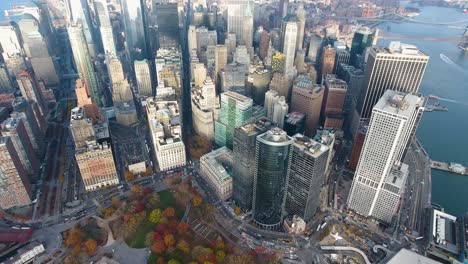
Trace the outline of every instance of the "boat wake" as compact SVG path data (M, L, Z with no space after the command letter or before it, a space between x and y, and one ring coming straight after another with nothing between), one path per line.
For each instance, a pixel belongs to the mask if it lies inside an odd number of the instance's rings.
M448 57L445 55L441 53L440 56L441 60L450 65L465 73L468 73L468 71L463 68L453 61Z
M449 102L450 102L463 105L466 106L468 106L468 103L455 100L446 98L439 97L438 100Z

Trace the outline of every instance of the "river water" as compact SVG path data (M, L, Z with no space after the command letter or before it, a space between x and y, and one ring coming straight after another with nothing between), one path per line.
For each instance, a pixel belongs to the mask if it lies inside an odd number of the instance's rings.
M425 112L416 135L433 160L452 162L457 162L468 166L468 51L464 52L458 48L458 43L435 41L400 39L405 43L417 45L423 52L431 56L421 85L420 92L425 95L432 94L440 97L440 103L449 108L449 112ZM440 171L432 170L432 202L439 204L448 212L457 215L468 212L468 176L462 176ZM401 35L420 38L429 37L452 39L461 38L463 30L444 27L403 22L404 23L391 23L389 31L381 34L394 35ZM418 21L442 23L460 21L465 22L455 24L463 27L468 25L468 16L453 8L431 6L405 5L417 7L421 10L421 14L413 19ZM385 39L378 42L379 45L387 45L390 40ZM379 26L383 30L387 30L387 23Z

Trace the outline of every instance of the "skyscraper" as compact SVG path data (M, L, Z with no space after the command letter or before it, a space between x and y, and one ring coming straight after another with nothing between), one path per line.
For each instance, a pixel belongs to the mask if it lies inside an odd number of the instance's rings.
M286 203L285 208L290 218L294 215L299 216L307 222L312 218L320 204L320 192L321 188L324 183L328 153L330 151L328 147L303 135L293 136L294 140L290 155L291 157L288 181Z
M327 74L333 74L334 70L334 66L335 62L336 52L334 48L332 46L328 45L323 48L321 56L321 65L320 70L321 68L320 76L320 80L322 80L323 76Z
M312 35L309 40L308 57L313 63L315 63L319 61L320 55L320 50L322 46L322 42L323 40L320 36L316 35Z
M228 18L227 25L227 29L228 33L235 33L237 42L239 44L243 43L249 49L251 49L253 44L253 12L254 4L252 0L229 0L227 4L227 13Z
M110 56L116 56L117 54L115 46L113 33L110 19L108 11L107 0L95 0L94 3L99 23L99 28L102 42L104 51L104 53Z
M11 93L15 90L13 86L12 80L9 73L6 65L4 64L0 64L0 93Z
M71 110L70 129L71 134L75 145L75 149L86 148L87 144L93 140L95 140L95 132L92 124L91 119L87 118L87 116L83 108L77 107Z
M275 103L273 109L274 107L273 113L272 120L279 128L283 128L284 122L286 115L288 112L289 106L286 102L286 100L284 96L281 96Z
M233 165L234 163L232 178L233 176L233 199L240 208L244 210L249 210L252 208L252 204L254 175L256 168L256 148L257 136L264 133L270 129L273 125L268 119L264 118L257 121L248 123L235 129L233 147Z
M95 71L94 70L94 65L87 46L83 31L83 27L80 23L76 23L68 26L68 34L74 58L75 64L76 69L79 76L83 81L94 103L98 106L102 106L101 100L99 94L99 89Z
M113 83L122 82L125 78L124 72L123 71L123 67L121 62L120 59L116 58L117 57L113 57L108 60L108 70L111 83Z
M280 97L277 91L273 90L270 90L265 93L264 109L265 108L267 114L267 118L271 120L272 120L274 111L274 105L279 98Z
M25 127L34 149L36 153L39 157L42 156L44 148L44 139L43 141L44 136L43 131L40 124L41 123L41 119L33 109L32 105L23 97L16 97L12 104L14 110L11 114L11 118L20 118L24 123Z
M22 96L26 98L27 100L32 101L38 104L40 110L42 115L46 115L47 113L39 90L38 83L35 77L34 73L30 72L26 70L22 70L17 76L16 79L21 92Z
M138 93L142 96L151 96L152 94L152 88L151 75L150 68L148 60L145 59L140 61L136 60L134 61L134 65L136 80L137 81Z
M305 17L305 11L304 6L302 2L299 2L296 10L296 14L298 19L297 25L298 23L298 29L296 45L296 49L298 50L303 48L304 35L306 18Z
M149 52L147 37L146 8L146 1L142 0L121 0L122 12L124 22L125 26L125 31L126 47L131 59L131 61L135 60L150 59L148 52Z
M5 22L0 25L0 45L2 48L2 56L3 60L9 71L12 76L16 76L21 70L26 68L23 56L24 56L20 42L20 33L18 27L13 23Z
M31 185L21 162L14 147L10 137L1 136L0 141L0 208L7 209L16 206L24 206L31 203L32 191Z
M272 90L277 91L280 96L283 96L288 99L290 96L290 82L283 74L279 73L274 73L270 83L270 90Z
M366 48L371 46L373 41L373 35L371 29L367 27L359 27L355 32L352 41L350 53L350 64L354 66L356 66L356 56L363 53L365 49Z
M344 120L344 107L347 91L347 83L342 80L337 78L336 75L330 74L324 76L324 85L325 89L323 102L321 114L323 123L325 128L335 128L341 130Z
M159 48L167 49L172 48L179 48L180 42L179 21L177 3L159 3L153 5L154 9L153 11L156 15L158 30Z
M310 78L305 75L299 75L294 82L292 91L291 104L291 111L294 112L294 111L301 112L306 114L305 129L305 133L307 136L311 136L315 135L316 130L319 126L320 114L323 99L324 91L324 87L320 85L314 84Z
M298 24L296 16L288 16L284 19L287 19L283 25L283 52L285 56L284 69L284 73L288 80L292 80L295 74L294 63L294 59L295 57L298 32Z
M219 120L215 124L215 141L217 145L222 146L226 146L232 150L233 145L233 141L234 129L244 124L250 120L252 116L252 111L253 101L252 99L242 95L234 92L229 91L221 94L221 105L220 116Z
M286 132L277 127L271 129L257 137L256 156L256 169L254 174L253 193L253 205L252 212L255 224L264 229L275 230L281 225L284 215L286 192L288 182L290 159L290 150L294 140L286 134Z
M219 103L217 103L216 90L215 85L212 81L210 77L207 77L202 85L203 86L197 86L192 89L191 100L192 98L192 119L193 127L196 133L203 136L207 137L207 139L212 141L214 138L214 115L215 109Z
M425 101L424 97L412 94L408 94L387 90L373 108L368 129L347 203L348 207L361 215L374 218L385 223L391 223L398 209L401 195L405 188L408 166L402 163L405 153L413 138L423 111Z
M391 90L408 93L417 93L424 74L429 57L418 49L416 46L405 44L398 42L391 42L388 48L378 47L371 47L367 63L367 68L365 72L364 84L357 102L357 110L360 116L361 121L366 120L370 117L372 109L382 95L387 90Z

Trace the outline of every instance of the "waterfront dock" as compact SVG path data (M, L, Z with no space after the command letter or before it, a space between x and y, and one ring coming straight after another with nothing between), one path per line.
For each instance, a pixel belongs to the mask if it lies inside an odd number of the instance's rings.
M468 176L468 168L460 164L456 163L448 163L439 161L435 161L431 160L430 163L430 167L433 169L435 169L443 171L451 172L456 174Z

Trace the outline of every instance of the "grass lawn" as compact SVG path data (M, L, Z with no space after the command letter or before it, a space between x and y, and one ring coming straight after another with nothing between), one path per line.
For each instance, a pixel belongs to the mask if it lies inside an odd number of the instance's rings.
M144 245L146 234L152 231L156 225L148 220L147 218L138 228L135 234L126 239L128 246L132 248L143 248L146 246ZM159 208L163 210L169 207L173 207L176 212L177 219L179 219L184 215L185 208L178 206L176 201L171 190L165 190L158 193L160 196L160 201ZM148 215L149 215L150 211L147 211Z

